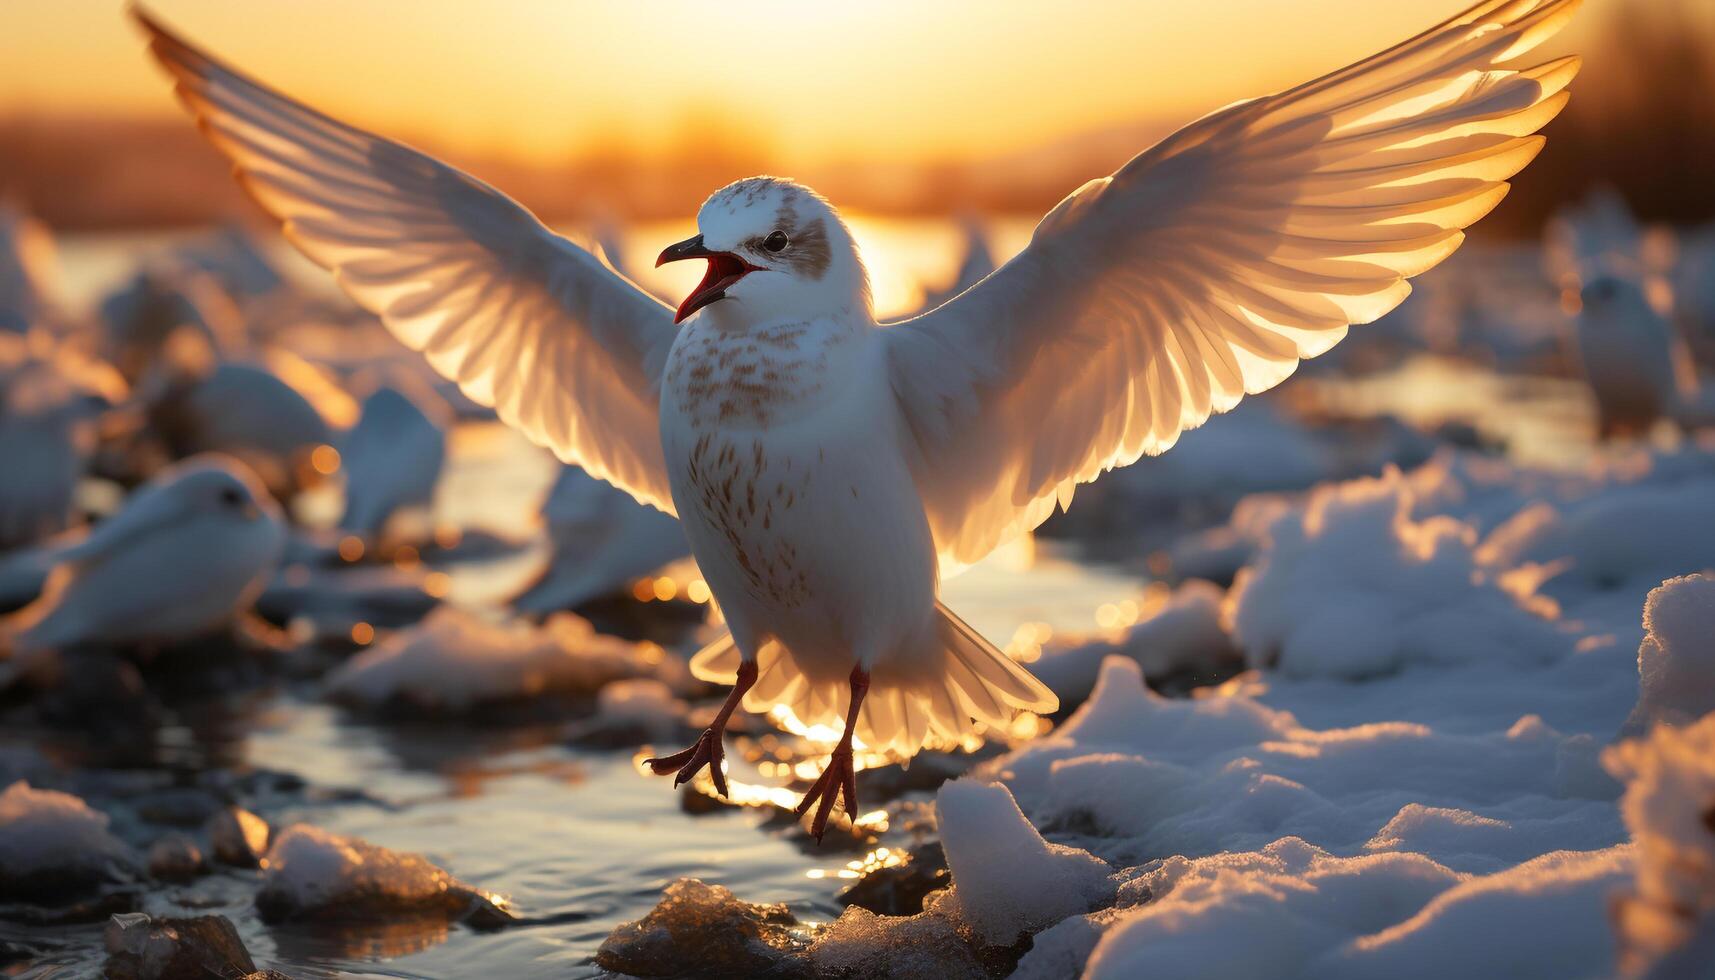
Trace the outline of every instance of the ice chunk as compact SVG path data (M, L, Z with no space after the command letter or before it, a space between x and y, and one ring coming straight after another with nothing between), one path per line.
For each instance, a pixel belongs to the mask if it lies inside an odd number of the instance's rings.
M740 901L728 889L691 878L679 878L665 889L662 900L643 919L617 927L600 946L594 960L605 971L640 977L728 976L762 976L789 956L808 947L808 939L797 928L797 921L784 904L759 905Z
M934 910L903 917L877 915L865 909L852 906L820 933L807 953L819 976L860 977L870 980L913 980L931 977L941 980L984 980L989 976L949 917Z
M1004 786L959 779L942 786L937 795L937 814L961 917L985 943L1007 947L1023 935L1111 901L1114 887L1109 865L1085 851L1043 841Z
M258 970L232 922L224 916L213 915L188 918L154 918L142 913L114 915L106 927L104 938L108 955L103 975L111 980L178 980L193 977L248 977Z
M466 886L419 855L395 851L300 823L286 829L274 842L265 859L261 886L255 902L265 920L312 919L377 919L404 916L439 915L455 918L504 916L504 903Z
M109 817L92 809L79 797L57 791L36 789L19 780L0 793L0 900L54 905L80 898L107 884L130 882L136 878L142 864L133 849L108 831Z
M1640 677L1639 700L1629 726L1639 731L1656 722L1686 724L1715 710L1715 577L1699 574L1668 580L1650 592L1644 607L1643 623L1646 634L1637 654Z
M1364 678L1423 663L1548 662L1570 653L1571 642L1534 608L1477 565L1475 528L1451 517L1412 518L1413 495L1409 484L1391 468L1382 478L1318 487L1305 511L1287 513L1272 526L1268 542L1254 564L1239 574L1230 600L1234 634L1252 665L1276 667L1289 677L1322 676Z
M1688 943L1708 943L1715 932L1715 716L1713 712L1689 727L1656 726L1647 738L1624 742L1607 750L1603 761L1615 775L1628 783L1620 806L1636 843L1636 878L1631 895L1619 908L1617 923L1631 968L1640 969Z
M634 643L596 633L588 622L572 614L558 614L540 628L521 623L497 626L453 607L442 607L417 626L397 633L346 662L326 679L332 698L367 707L399 707L432 712L462 712L487 704L522 700L544 695L589 696L611 681L659 673L667 658L654 644Z

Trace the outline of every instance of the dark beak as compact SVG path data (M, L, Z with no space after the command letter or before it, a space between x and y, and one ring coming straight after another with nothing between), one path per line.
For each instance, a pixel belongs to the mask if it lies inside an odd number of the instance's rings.
M749 273L760 269L733 253L711 250L704 245L703 236L699 235L663 249L655 266L686 259L701 258L708 260L708 268L702 281L683 301L676 312L675 323L680 323L700 309L725 297L726 290Z

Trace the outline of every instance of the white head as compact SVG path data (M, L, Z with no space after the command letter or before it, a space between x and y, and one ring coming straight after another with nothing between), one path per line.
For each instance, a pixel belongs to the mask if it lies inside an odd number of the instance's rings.
M704 279L679 307L676 319L681 321L705 307L724 324L739 327L852 311L870 313L868 279L849 232L830 204L809 188L781 178L753 177L729 185L715 192L698 211L698 235L664 250L656 264L701 257L710 263Z

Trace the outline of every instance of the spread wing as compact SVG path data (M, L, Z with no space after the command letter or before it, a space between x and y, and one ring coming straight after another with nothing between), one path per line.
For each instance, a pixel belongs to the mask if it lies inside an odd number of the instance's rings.
M1414 277L1446 258L1462 241L1462 230L1492 209L1544 140L1534 134L1563 107L1578 62L1569 58L1514 72L1496 66L1536 46L1570 19L1578 0L1489 0L1402 45L1292 90L1226 108L1184 128L1109 176L1083 185L1046 216L1022 254L949 304L884 331L894 392L920 450L917 480L942 557L972 563L1007 538L1037 525L1083 481L1174 445L1181 432L1288 377L1300 360L1328 350L1352 325L1372 321L1402 302Z
M308 257L332 271L343 289L472 398L559 455L670 514L672 509L658 427L658 382L674 333L671 310L581 248L549 231L522 207L489 186L406 146L347 126L265 87L185 43L141 10L133 10L158 60L173 75L178 93L212 143L234 161L236 176Z

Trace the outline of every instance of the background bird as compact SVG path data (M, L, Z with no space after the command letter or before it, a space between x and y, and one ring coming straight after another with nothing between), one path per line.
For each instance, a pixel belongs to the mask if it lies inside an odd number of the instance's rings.
M446 459L447 428L452 422L452 412L427 386L410 384L414 379L405 376L390 382L378 382L362 402L358 422L340 441L340 468L345 478L345 508L338 527L368 539L380 539L394 515L410 509L425 510L430 506Z
M130 497L118 513L98 525L83 541L54 553L55 564L42 595L0 626L16 658L85 645L165 645L202 635L227 623L261 591L278 560L286 538L280 510L254 476L234 460L207 455L172 466Z
M511 601L522 612L541 614L572 609L589 601L625 590L633 581L687 554L689 547L679 522L658 510L641 505L625 493L573 466L563 466L541 507L541 517L547 530L551 551L546 568L536 580Z
M698 235L663 251L661 261L705 259L705 278L674 312L487 186L404 146L341 124L247 79L138 14L185 104L294 243L432 364L531 437L644 501L677 514L732 633L692 661L700 676L735 682L733 694L695 746L651 764L683 781L706 765L723 791L721 733L735 707L784 705L803 722L843 725L829 765L800 805L820 837L838 797L855 813L854 743L908 755L933 731L948 736L1057 704L1049 691L936 600L939 568L973 562L1069 503L1077 484L1172 445L1184 430L1272 385L1408 295L1407 280L1445 259L1543 144L1535 133L1563 107L1578 62L1568 57L1515 71L1500 67L1550 36L1573 15L1575 0L1488 0L1404 44L1312 82L1210 114L1069 196L1044 218L1023 253L953 301L913 320L878 329L863 265L843 221L825 200L791 181L756 177L719 190L698 211Z

